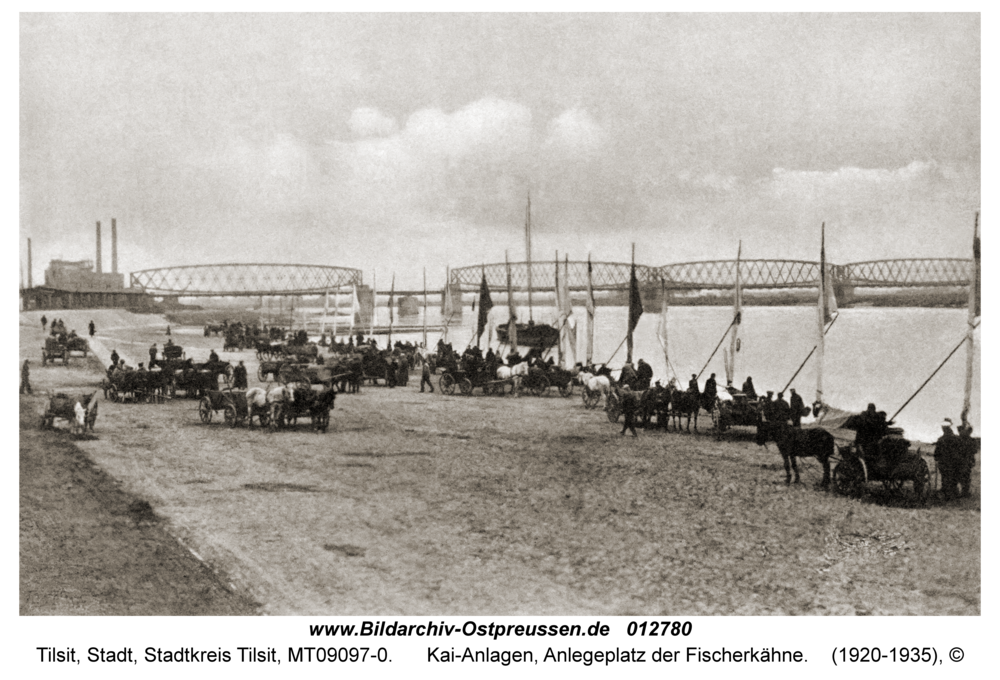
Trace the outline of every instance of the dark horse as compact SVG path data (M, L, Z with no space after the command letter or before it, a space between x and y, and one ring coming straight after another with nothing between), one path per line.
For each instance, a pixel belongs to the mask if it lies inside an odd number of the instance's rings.
M691 421L693 416L694 422L694 431L698 432L697 423L700 406L701 398L700 394L680 390L672 386L668 388L670 393L669 397L670 401L670 413L673 417L675 429L679 431L681 429L680 420L683 415L687 415L687 432L691 432Z
M819 428L801 429L792 427L786 423L762 421L758 423L756 441L757 445L766 446L767 441L775 441L783 460L786 473L786 485L791 484L791 474L790 467L794 471L796 484L800 481L796 458L815 457L823 467L823 479L821 483L822 487L828 487L831 479L830 460L835 451L834 438L828 431Z

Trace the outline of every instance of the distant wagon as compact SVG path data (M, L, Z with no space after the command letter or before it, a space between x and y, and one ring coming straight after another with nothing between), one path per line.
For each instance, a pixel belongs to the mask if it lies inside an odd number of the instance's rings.
M211 422L215 413L222 411L224 422L232 428L245 423L248 411L245 390L238 390L226 389L224 390L208 390L199 403L198 411L201 422L207 424Z
M885 490L894 493L900 493L909 482L914 496L919 501L926 501L930 491L930 475L928 463L919 452L910 452L910 441L903 437L902 428L889 428L889 434L881 439L866 454L856 443L839 448L841 460L833 469L834 488L840 493L851 496L862 496L870 482L880 482Z
M59 341L57 337L50 336L45 339L45 343L42 349L42 365L45 366L50 362L54 363L61 360L64 366L68 367L69 363L69 350L67 346Z

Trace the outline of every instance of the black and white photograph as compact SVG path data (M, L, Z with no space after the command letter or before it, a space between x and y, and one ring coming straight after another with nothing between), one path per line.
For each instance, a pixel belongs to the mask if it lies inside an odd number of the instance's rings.
M594 645L587 628L609 624L618 664L626 644L676 664L735 663L706 632L722 616L751 636L750 617L860 617L955 617L982 616L981 234L990 222L981 211L981 15L977 13L23 13L18 16L19 492L19 622L39 632L48 616L76 633L22 643L34 667L130 661L141 669L179 660L180 646L94 647L83 631L115 616L122 631L139 631L152 616L201 631L183 650L292 676L298 652L285 645L230 646L203 617L271 618L369 626L365 654L428 672L469 660L569 673ZM960 666L965 653L937 619L926 622L939 637L880 642L881 663ZM830 638L814 648L774 636L760 642L791 673L796 649L814 672L873 653ZM492 632L419 642L419 659L394 646L387 625L458 626L474 620ZM316 630L345 650L353 633ZM300 623L295 645L319 644ZM579 620L579 639L556 630Z

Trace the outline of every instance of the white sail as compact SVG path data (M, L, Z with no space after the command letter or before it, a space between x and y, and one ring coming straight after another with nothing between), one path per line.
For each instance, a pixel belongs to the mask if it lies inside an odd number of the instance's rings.
M825 222L821 226L821 251L819 275L817 318L816 371L817 381L815 403L821 407L826 403L823 396L823 377L825 353L825 336L827 325L831 323L837 311L836 306L836 300L825 255Z

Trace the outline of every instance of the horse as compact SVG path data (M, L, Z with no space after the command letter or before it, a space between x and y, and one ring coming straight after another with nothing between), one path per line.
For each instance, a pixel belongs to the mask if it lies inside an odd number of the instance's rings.
M612 389L613 381L610 375L610 371L605 374L593 374L586 371L580 371L576 378L583 387L583 397L585 402L589 401L596 392L597 398L594 403L594 407L599 403L601 395L605 397L605 402Z
M522 382L529 375L530 369L528 362L519 362L513 366L505 365L501 365L497 367L496 374L497 379L504 380L512 380L513 387L512 394L518 396Z
M783 459L786 475L786 485L791 484L791 470L795 471L795 483L799 483L800 479L796 461L797 457L814 457L821 463L823 470L822 488L828 487L831 481L830 460L835 451L834 436L825 430L818 428L801 429L795 428L786 423L761 421L757 426L756 444L763 446L770 440L775 442Z
M692 416L694 420L694 432L698 432L697 422L701 404L701 395L680 389L676 386L676 382L672 381L668 387L670 407L669 413L673 416L676 431L681 431L680 420L682 416L687 415L687 433L691 432Z
M256 415L262 427L266 425L264 418L271 422L276 417L281 403L294 403L294 386L280 385L268 390L257 386L246 391L247 413L248 424L252 429L252 418Z

